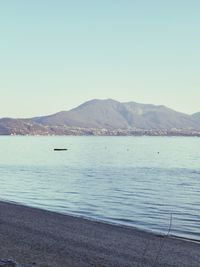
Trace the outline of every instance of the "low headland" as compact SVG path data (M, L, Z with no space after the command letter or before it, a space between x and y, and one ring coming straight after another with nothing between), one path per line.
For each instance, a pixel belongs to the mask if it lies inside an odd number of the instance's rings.
M0 259L12 259L20 264L15 266L64 267L159 267L200 267L200 243L168 236L158 235L129 227L118 226L57 213L29 207L13 203L0 201Z

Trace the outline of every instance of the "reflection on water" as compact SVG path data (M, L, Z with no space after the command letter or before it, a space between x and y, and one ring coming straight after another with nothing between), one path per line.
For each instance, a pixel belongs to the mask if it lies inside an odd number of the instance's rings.
M169 137L0 137L0 189L1 199L15 201L42 208L126 225L135 226L139 228L161 232L167 232L171 213L173 214L171 234L192 238L200 240L200 165L199 138ZM64 146L69 150L58 152L53 150Z

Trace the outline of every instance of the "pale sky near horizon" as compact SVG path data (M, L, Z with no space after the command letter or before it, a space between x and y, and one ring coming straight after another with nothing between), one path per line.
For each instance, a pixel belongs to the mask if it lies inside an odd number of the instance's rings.
M22 0L0 0L0 117L29 117L54 113L63 110L67 110L93 98L98 98L102 99L111 98L121 101L133 101L141 103L163 104L176 110L190 114L200 111L200 0L194 0L98 0L36 0L32 1Z

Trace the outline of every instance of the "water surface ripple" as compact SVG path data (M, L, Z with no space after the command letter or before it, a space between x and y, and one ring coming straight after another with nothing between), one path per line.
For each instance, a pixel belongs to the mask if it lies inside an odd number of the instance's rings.
M192 239L200 240L200 159L200 138L170 137L0 137L0 192L2 200L14 201L28 205L69 214L131 226L151 231L164 233L168 231L171 213L172 215L172 225L171 234ZM56 148L68 148L68 151L58 152L52 150Z

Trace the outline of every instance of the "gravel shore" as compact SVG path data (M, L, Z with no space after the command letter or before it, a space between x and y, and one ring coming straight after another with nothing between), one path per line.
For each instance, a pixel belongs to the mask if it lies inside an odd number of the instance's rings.
M108 224L75 217L24 206L12 203L0 202L0 259L5 258L13 259L17 262L29 266L34 266L47 267L47 266L60 267L138 267L200 267L200 243L169 237L164 237L142 231L132 228Z

